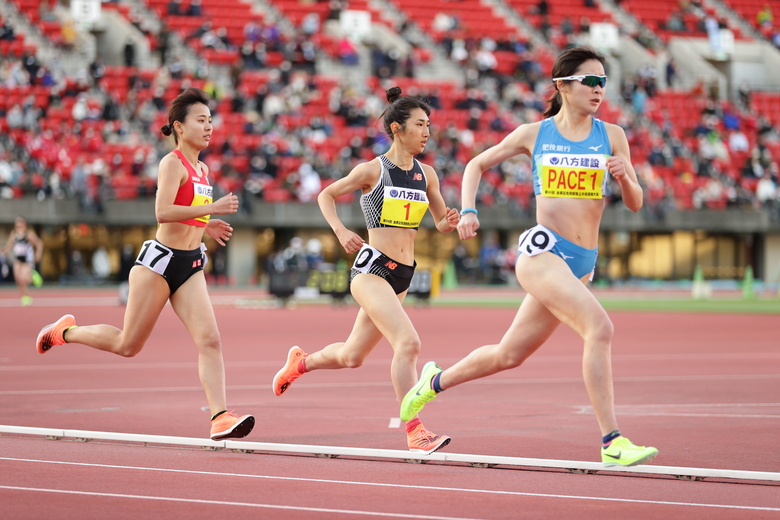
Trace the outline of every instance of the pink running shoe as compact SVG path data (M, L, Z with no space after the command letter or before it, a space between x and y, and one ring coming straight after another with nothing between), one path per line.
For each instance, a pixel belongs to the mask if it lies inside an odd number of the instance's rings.
M289 350L286 364L275 376L273 380L273 388L274 394L278 396L285 392L292 382L299 378L303 373L298 371L298 366L301 360L306 358L307 354L296 345Z
M43 327L38 335L36 343L37 351L42 354L47 352L52 346L61 345L67 342L63 338L64 332L70 328L76 326L75 317L69 314L62 317L54 323Z

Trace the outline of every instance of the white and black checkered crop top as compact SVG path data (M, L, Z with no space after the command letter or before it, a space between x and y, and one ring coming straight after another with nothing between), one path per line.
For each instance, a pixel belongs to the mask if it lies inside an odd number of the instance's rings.
M361 195L360 201L368 229L383 227L419 228L420 223L428 207L429 202L427 196L427 179L420 163L414 158L412 168L408 171L402 169L390 161L385 155L379 156L381 170L378 182L369 192Z

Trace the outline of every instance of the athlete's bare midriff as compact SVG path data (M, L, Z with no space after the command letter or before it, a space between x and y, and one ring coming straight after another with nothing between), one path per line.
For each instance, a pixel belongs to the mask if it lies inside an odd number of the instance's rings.
M587 249L598 248L599 228L605 204L604 199L580 199L537 196L536 201L537 207L536 214L538 223L557 233L570 241Z
M375 228L368 230L369 244L397 262L408 265L413 265L414 261L414 244L417 230L391 227Z
M156 234L156 239L161 243L169 248L181 250L193 250L200 247L204 233L205 227L194 226L177 222L160 224Z

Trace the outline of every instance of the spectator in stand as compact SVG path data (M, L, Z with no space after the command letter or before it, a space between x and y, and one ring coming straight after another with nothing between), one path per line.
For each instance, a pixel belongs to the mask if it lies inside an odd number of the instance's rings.
M686 28L681 13L677 11L672 11L666 23L667 30L677 32L685 32Z
M359 57L356 48L354 45L346 35L344 35L337 41L338 55L344 65L353 66L358 65Z
M124 65L127 67L135 67L135 57L136 51L135 44L132 38L128 37L125 42L124 49L123 47Z
M751 110L751 90L750 83L745 78L740 84L738 90L738 94L740 102L745 110Z
M167 6L167 14L173 16L179 16L183 14L181 6L182 0L170 0Z
M756 186L756 200L760 207L764 207L772 210L778 201L778 190L776 182L772 178L770 172L766 171L760 179Z
M15 30L13 26L8 22L0 18L0 41L14 41L16 38Z
M72 19L68 17L62 24L61 28L61 32L62 46L67 50L71 50L75 48L77 42L78 36L78 32Z
M203 16L203 13L201 4L201 0L191 0L191 2L187 14L190 16Z
M764 29L771 29L773 26L773 14L771 6L767 2L762 9L757 12L756 19L758 25Z
M100 56L96 55L94 60L89 66L89 71L93 82L93 86L97 86L102 78L104 77L106 71L105 66L102 62Z
M744 132L740 129L736 129L731 131L729 135L729 143L728 148L732 153L743 152L748 152L750 148L748 139Z
M672 58L670 58L666 66L666 81L667 87L673 88L675 86L677 75L677 69L676 64Z

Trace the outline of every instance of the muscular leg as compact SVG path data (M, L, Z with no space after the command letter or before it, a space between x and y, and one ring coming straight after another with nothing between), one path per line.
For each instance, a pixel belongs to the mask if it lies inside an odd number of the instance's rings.
M192 336L199 351L198 366L200 380L206 394L212 416L219 412L227 409L226 400L224 359L222 354L221 340L215 316L208 292L204 274L200 271L188 279L170 298L173 308Z
M443 372L439 380L440 386L444 389L519 366L547 340L561 322L532 295L528 294L524 299L511 325L498 344L482 346L473 351L466 357Z
M151 333L162 309L167 302L170 291L164 278L143 266L133 266L129 276L130 289L124 317L123 329L104 324L78 327L70 330L66 333L67 343L81 343L96 349L114 353L129 358L140 352Z
M614 398L611 363L611 344L613 333L613 325L606 312L586 286L575 278L564 261L551 253L544 253L534 257L520 256L516 268L518 279L523 287L548 309L551 314L581 336L584 340L583 367L584 380L595 414L603 435L618 429L617 422L614 411Z
M394 352L391 368L391 377L399 402L407 392L417 381L416 363L420 348L420 340L408 316L401 305L406 293L396 295L389 284L380 277L369 274L362 274L353 279L351 287L352 295L361 307L353 329L346 342L331 344L321 351L308 356L306 363L307 371L322 368L352 368L360 366L364 360L383 336L389 340Z
M360 308L352 330L346 341L329 344L321 350L306 356L306 369L309 371L321 369L331 369L354 368L360 367L365 359L382 338L382 334L368 316L364 309Z
M31 283L32 267L26 262L15 260L13 266L14 277L22 297L28 296L28 285Z

